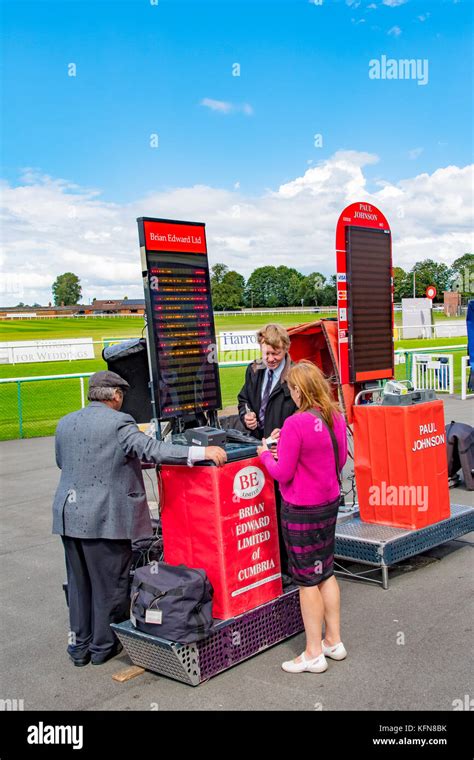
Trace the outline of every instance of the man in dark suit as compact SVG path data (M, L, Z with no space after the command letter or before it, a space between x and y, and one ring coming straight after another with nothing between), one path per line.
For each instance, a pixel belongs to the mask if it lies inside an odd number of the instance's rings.
M158 441L140 432L132 416L119 412L129 383L115 373L101 370L90 378L88 396L90 405L59 420L56 432L56 462L62 473L53 504L53 533L61 535L64 546L67 572L70 625L70 639L67 651L75 665L101 664L117 654L122 649L109 624L113 622L120 622L128 617L129 600L128 596L129 574L132 558L131 541L151 535L152 529L140 461L156 463L173 461L191 465L196 461L208 459L220 466L226 461L226 452L218 447L178 446Z
M238 395L238 410L240 420L246 430L250 431L252 435L261 439L271 436L274 440L278 439L280 430L286 418L294 414L297 408L292 399L286 379L291 363L289 354L290 340L287 330L279 324L268 324L258 331L257 337L262 353L261 359L254 361L247 367L244 386ZM281 497L277 482L275 488L282 573L286 574L288 559L281 531L280 520Z
M296 411L296 407L292 399L286 380L291 363L289 355L290 340L286 329L278 324L268 324L258 331L257 338L261 348L262 358L254 361L247 367L244 386L238 395L238 406L239 418L246 429L252 432L253 436L260 438L271 436L277 438L280 429L284 421Z

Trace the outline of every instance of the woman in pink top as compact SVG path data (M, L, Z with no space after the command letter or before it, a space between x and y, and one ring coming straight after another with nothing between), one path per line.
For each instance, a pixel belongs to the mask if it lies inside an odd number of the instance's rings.
M337 403L333 398L330 387L320 370L312 362L304 360L292 366L287 379L292 397L299 411L285 420L279 436L276 460L265 442L258 450L261 460L270 474L278 481L282 496L281 525L289 559L289 573L299 588L301 609L306 635L306 650L298 657L281 665L286 672L324 672L328 666L326 657L338 660L344 659L347 653L340 639L340 598L339 587L334 574L334 551L336 523L340 497L340 473L347 459L346 423ZM322 640L322 624L325 623L325 639Z

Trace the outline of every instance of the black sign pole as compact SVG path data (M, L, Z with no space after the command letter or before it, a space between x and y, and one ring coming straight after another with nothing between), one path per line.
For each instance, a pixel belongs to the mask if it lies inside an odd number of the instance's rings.
M158 440L162 440L161 429L161 424L157 412L157 404L154 390L153 373L153 362L154 352L151 348L154 340L153 330L152 309L149 287L148 269L145 244L144 228L142 219L137 219L139 231L139 239L141 260L143 283L145 299L145 308L147 351L147 357L149 373L149 380L148 385L150 394L152 414L151 422L155 427L155 436Z

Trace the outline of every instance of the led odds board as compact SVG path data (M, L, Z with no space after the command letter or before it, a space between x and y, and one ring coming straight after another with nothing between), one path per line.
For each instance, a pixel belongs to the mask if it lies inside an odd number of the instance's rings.
M149 357L157 419L193 417L197 413L221 408L221 396L217 360L216 341L211 298L207 250L204 224L151 218L138 218L138 225L147 319Z
M342 384L365 382L394 377L393 324L393 278L390 227L384 215L375 206L365 203L354 203L345 208L339 218L336 234L338 328L339 364Z

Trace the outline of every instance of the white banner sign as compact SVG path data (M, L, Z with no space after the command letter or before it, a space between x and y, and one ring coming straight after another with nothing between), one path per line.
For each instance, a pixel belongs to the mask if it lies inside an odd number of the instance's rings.
M59 340L42 340L31 342L22 341L0 342L0 363L7 363L11 364L22 363L66 361L94 358L94 348L92 338L81 338L77 339Z
M12 312L5 315L7 318L18 319L33 318L37 317L37 313L33 312L28 312L24 313L18 312Z
M467 336L467 325L466 321L453 321L451 322L447 320L446 322L439 322L435 324L435 337L463 337Z
M402 313L403 335L403 339L428 338L432 337L432 301L427 298L402 298Z
M219 333L220 351L230 351L254 349L258 349L259 345L257 339L256 331L231 331Z

